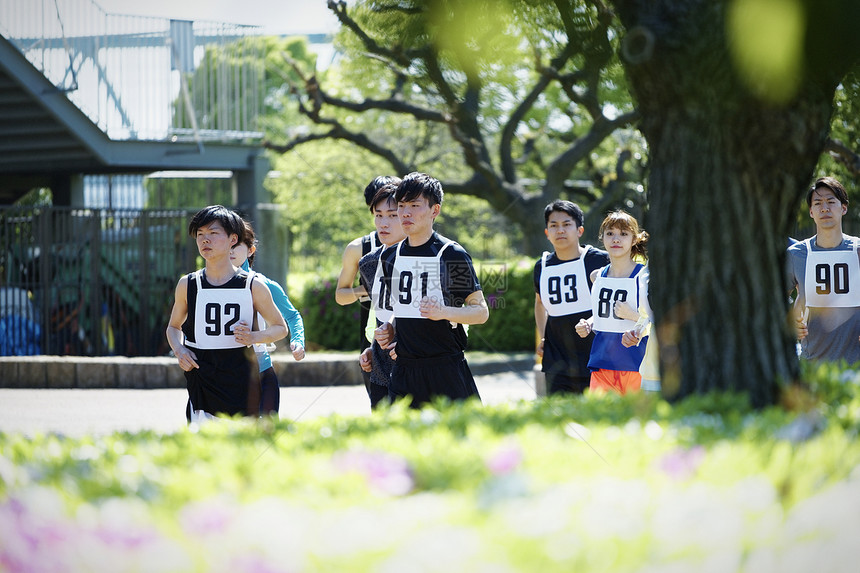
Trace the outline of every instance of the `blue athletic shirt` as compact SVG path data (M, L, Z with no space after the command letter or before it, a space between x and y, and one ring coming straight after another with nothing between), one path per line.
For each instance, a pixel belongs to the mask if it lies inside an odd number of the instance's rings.
M802 357L810 360L833 361L846 360L849 365L860 361L860 343L857 338L860 334L860 306L835 306L831 308L823 307L809 307L808 325L808 336L801 341ZM801 241L791 245L787 251L787 261L790 280L798 288L798 298L796 303L801 308L806 307L806 284L807 262L810 244L814 252L822 251L827 252L841 251L858 253L853 262L858 264L860 239L843 233L843 242L838 246L829 250L819 247L814 237L808 241ZM860 285L847 285L848 274L831 272L817 278L832 279L833 287L842 286L844 290L854 292Z
M276 306L286 321L290 332L290 341L295 343L303 347L305 346L305 338L303 321L299 311L294 307L284 290L278 283L259 273L256 273L257 280L261 280L269 288ZM267 351L258 355L260 373L272 367L271 357ZM249 271L249 266L247 259L242 266L242 270Z
M621 341L624 332L606 332L599 330L596 323L594 330L595 336L588 365L591 370L607 370L627 372L638 372L642 363L648 342L648 337L643 337L638 346L625 347ZM592 288L593 313L597 315L599 306L598 301L602 280L606 278L610 267L606 265L599 273ZM644 286L637 280L635 282L636 300L626 300L630 305L638 309L642 299L645 293L641 292ZM629 278L637 279L640 272L645 268L642 264L637 264ZM614 299L604 303L610 315L615 316L612 307Z

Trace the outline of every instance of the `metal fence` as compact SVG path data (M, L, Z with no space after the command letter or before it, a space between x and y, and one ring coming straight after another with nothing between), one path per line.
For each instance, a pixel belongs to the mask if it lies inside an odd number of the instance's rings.
M110 355L147 356L164 355L169 351L164 333L172 305L174 288L180 275L196 268L197 249L187 235L187 224L193 210L119 210L52 207L0 207L0 333L0 355L27 355L36 354L105 356Z
M0 33L13 43L31 63L113 140L242 140L262 137L256 122L261 109L264 77L262 43L252 36L259 35L260 28L213 22L176 20L105 13L93 0L0 0Z

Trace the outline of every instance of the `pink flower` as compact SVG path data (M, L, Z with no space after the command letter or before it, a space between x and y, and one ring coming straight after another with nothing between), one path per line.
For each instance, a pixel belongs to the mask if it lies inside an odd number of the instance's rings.
M341 472L355 472L363 475L371 487L381 493L393 496L405 495L411 491L414 485L412 471L407 461L403 458L382 452L353 451L339 452L334 458L333 463Z
M180 522L186 532L202 536L223 532L228 529L235 510L219 500L207 500L209 501L190 504L181 511Z
M231 562L230 570L238 572L269 573L280 573L285 570L277 568L269 563L261 557L256 555L245 554L237 556Z
M670 477L677 480L682 480L687 479L694 475L704 459L705 455L705 449L701 446L696 446L689 449L677 449L665 455L657 461L659 469L665 473Z
M500 447L493 452L489 457L486 462L487 467L493 474L498 475L510 473L519 466L523 458L522 449L516 444L508 444Z
M130 526L126 529L119 529L104 527L97 528L94 532L94 537L100 540L105 546L120 547L127 549L135 549L156 542L160 537L156 531Z

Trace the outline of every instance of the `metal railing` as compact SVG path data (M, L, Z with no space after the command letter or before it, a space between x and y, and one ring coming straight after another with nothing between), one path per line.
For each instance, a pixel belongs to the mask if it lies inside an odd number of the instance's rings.
M0 207L0 286L0 355L25 355L36 354L105 356L110 355L147 356L164 355L169 351L164 334L173 301L173 293L178 277L197 268L197 248L187 234L187 223L194 210L153 210L87 209L55 207Z
M262 44L257 27L210 22L184 21L106 13L92 0L0 0L0 33L10 41L61 91L113 140L245 140L263 137L255 123L262 106L264 71Z

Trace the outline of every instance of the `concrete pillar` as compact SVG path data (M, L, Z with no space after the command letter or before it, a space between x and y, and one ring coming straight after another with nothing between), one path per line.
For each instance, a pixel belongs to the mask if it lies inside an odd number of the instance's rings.
M236 170L234 178L236 189L236 207L253 225L259 242L258 251L255 260L255 269L283 285L284 287L288 268L288 230L283 208L273 203L271 194L263 185L270 167L269 160L261 153L252 159L248 170Z
M53 205L58 206L84 207L84 186L82 173L65 176L57 176L52 179L51 186Z

